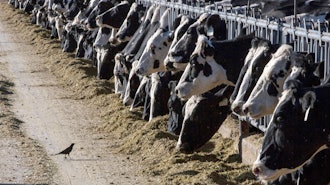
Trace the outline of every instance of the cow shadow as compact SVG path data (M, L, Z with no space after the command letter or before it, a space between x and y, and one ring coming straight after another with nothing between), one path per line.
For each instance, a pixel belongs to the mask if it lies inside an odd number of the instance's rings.
M221 184L232 185L237 185L236 183L228 182L228 180L226 176L219 174L216 172L211 172L208 176L211 180L217 184Z
M178 140L178 136L177 136L165 131L161 131L157 133L155 137L159 139L166 138L164 139L174 140Z
M178 172L173 174L173 176L179 176L183 175L188 176L194 176L200 173L199 171L193 170L185 170L187 171Z
M198 149L195 151L209 153L213 151L215 148L215 143L210 141L208 142Z
M245 172L241 174L234 178L236 180L240 182L242 181L251 180L256 180L256 178L252 172L253 171L248 171L250 172Z

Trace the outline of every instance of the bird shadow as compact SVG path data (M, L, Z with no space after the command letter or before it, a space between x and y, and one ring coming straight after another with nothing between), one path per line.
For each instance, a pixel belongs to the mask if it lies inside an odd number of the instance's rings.
M74 161L108 161L112 159L100 158L84 158L86 159L82 158L70 158L72 159L68 158L65 160Z
M67 160L76 161L98 161L101 159L74 159L70 158L72 159L68 158L67 159Z

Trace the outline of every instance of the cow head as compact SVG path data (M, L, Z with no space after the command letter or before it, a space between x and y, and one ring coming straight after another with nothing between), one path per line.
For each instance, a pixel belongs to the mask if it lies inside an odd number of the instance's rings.
M330 143L329 138L328 121L322 119L326 118L324 110L324 106L330 106L325 95L320 100L317 94L317 90L310 88L303 89L295 87L284 91L275 110L270 123L265 134L261 152L260 152L258 157L253 166L253 173L262 180L268 181L277 179L279 176L296 171L305 164L315 155L320 151L328 147ZM327 93L329 90L329 86L327 87L319 87L324 89L322 93Z
M101 14L113 7L115 5L109 0L100 0L96 6L93 9L85 21L86 27L90 30L97 29L98 27L96 23L96 17Z
M110 37L112 33L112 32L116 31L113 29L109 29L111 28L102 27L104 28L99 28L94 42L92 46L96 48L104 46L109 42Z
M140 85L141 79L142 77L137 74L136 71L136 65L137 61L134 61L132 64L132 68L129 72L129 75L125 91L125 95L123 99L123 104L126 105L130 105L133 103L134 97L136 93L138 88Z
M217 131L230 112L230 107L228 104L229 95L233 92L233 87L227 86L220 86L213 90L219 90L215 93L210 91L199 96L192 96L186 103L183 109L184 119L182 124L182 128L180 133L176 148L183 152L189 153L194 151L202 146L209 141L212 137ZM221 101L222 102L227 102L223 105L224 104L219 105Z
M172 40L171 39L170 35L171 31L169 29L169 18L170 9L167 9L163 14L160 20L160 26L157 30L151 37L148 41L144 50L137 64L137 73L141 75L148 75L152 73L161 71L165 71L165 67L163 62L165 58L169 48Z
M192 19L182 22L188 26L183 25L182 30L187 30L185 34L177 41L175 41L170 50L164 63L167 69L171 71L183 71L188 62L189 57L194 49L197 39L199 34L203 34L208 37L208 39L218 40L222 40L226 39L227 34L225 21L220 19L220 16L217 14L212 14L210 15L205 13L200 16L196 22L192 24ZM189 26L188 29L185 27ZM179 31L178 34L181 32L183 31Z
M124 1L119 4L115 6L101 14L96 17L96 23L99 27L103 27L114 28L119 29L121 25L125 19L130 8L130 6L129 2L125 1Z
M284 84L283 89L288 89L293 84L290 82L294 81L300 84L305 87L310 87L320 85L321 81L321 80L324 76L324 62L321 62L315 63L314 60L315 57L313 53L310 53L306 55L306 60L298 65L293 66L290 74L286 79Z
M165 71L161 72L153 73L151 75L151 86L149 94L150 96L150 108L149 121L158 116L164 115L169 113L169 110L167 104L170 94L170 89L168 88L168 84L171 77L171 72L169 71Z
M119 53L115 55L115 63L113 72L115 79L114 77L115 83L115 92L116 94L120 94L120 98L123 99L124 97L125 92L128 80L129 74L130 68L131 70L131 65L127 62L122 54L123 53Z
M292 46L284 44L280 47L273 55L271 59L264 68L263 72L258 80L247 101L243 106L243 113L254 119L259 118L265 115L272 113L278 101L278 97L283 90L283 85L286 78L290 73L294 56L296 53L293 52Z
M225 73L226 73L225 69L221 66L217 65L213 57L214 53L215 52L211 42L208 40L206 36L200 35L195 49L185 70L175 90L177 95L182 99L187 99L194 95L198 95L203 93L215 87L222 82L224 82L226 78Z
M120 42L128 42L138 28L142 21L142 18L144 14L145 8L141 5L139 5L135 3L133 3L128 13L126 18L116 34L116 39ZM155 7L156 6L150 6L150 8L148 10L146 17L147 19L151 19L152 14Z
M172 39L173 39L168 53L165 59L164 60L164 65L166 66L166 70L173 71L177 70L175 69L181 70L183 71L186 64L182 64L182 67L179 67L180 63L174 63L173 61L172 54L176 51L172 48L174 48L181 38L185 33L189 27L195 20L185 15L182 15L181 18L180 23L175 30L171 35ZM191 51L193 51L192 49Z
M191 54L194 50L198 37L199 34L202 29L200 28L202 23L206 21L208 15L205 13L200 16L196 22L192 24L190 22L186 22L191 24L183 35L177 42L175 45L171 46L171 48L168 53L165 65L167 69L167 70L176 71L183 71L187 65L189 58Z
M232 101L231 107L232 111L237 114L242 115L242 106L245 102L250 94L257 81L262 73L263 69L270 59L273 51L273 48L270 41L258 38L255 38L251 43L251 47L245 59L245 63L240 73L239 78L236 84L235 89L231 97L231 103Z

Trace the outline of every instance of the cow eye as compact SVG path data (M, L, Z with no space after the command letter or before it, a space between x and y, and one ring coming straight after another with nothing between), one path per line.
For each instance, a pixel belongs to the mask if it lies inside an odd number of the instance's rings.
M150 48L152 54L155 54L155 50L156 46L155 45L151 45Z
M278 95L278 91L276 87L274 82L272 80L269 84L268 82L267 88L268 89L266 89L268 94L271 96L277 97L276 96Z
M277 115L276 120L278 123L282 123L284 121L283 116L278 116Z
M192 79L197 77L200 72L203 68L203 65L200 64L195 61L191 63L191 71L190 76Z

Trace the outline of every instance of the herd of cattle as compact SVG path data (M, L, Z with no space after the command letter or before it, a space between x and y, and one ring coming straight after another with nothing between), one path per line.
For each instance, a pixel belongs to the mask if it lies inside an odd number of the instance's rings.
M330 92L329 78L324 78L324 61L316 61L313 53L294 52L292 44L272 44L267 40L256 37L254 33L246 34L243 30L238 37L228 40L226 22L220 19L219 15L203 13L197 19L180 13L172 23L171 10L154 5L145 7L132 1L108 0L9 0L9 4L32 15L32 22L43 27L51 30L51 38L60 39L63 52L75 52L76 57L91 60L96 67L98 79L115 79L115 93L119 94L124 104L130 107L133 112L136 107L143 106L143 119L150 121L156 116L169 114L168 131L179 136L177 148L184 152L191 152L202 146L214 135L228 115L232 113L256 119L269 114L273 114L265 135L261 151L251 170L256 176L270 184L312 184L327 185L330 181L330 153L328 148L330 144L330 100L327 96ZM325 1L310 1L304 1L305 6L318 2L325 5ZM240 4L242 1L231 1ZM283 1L269 1L278 3Z

